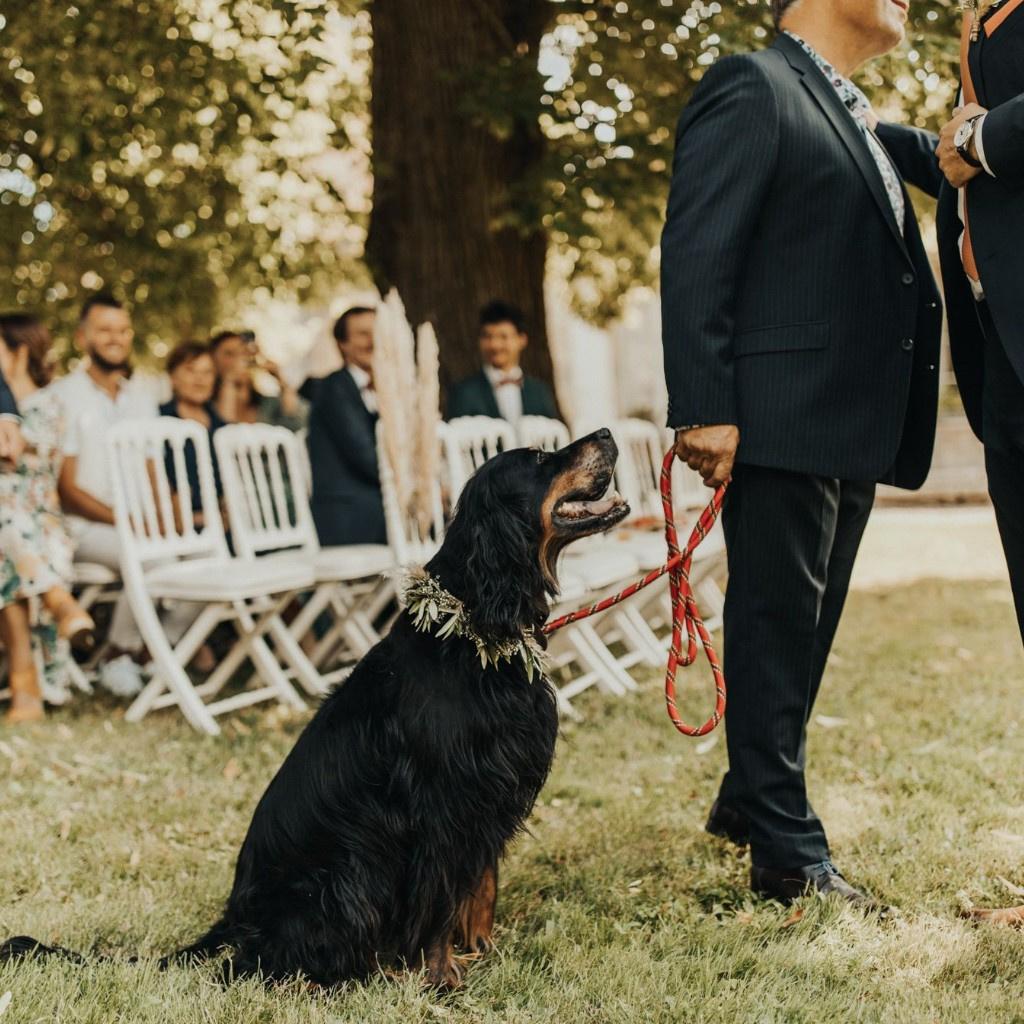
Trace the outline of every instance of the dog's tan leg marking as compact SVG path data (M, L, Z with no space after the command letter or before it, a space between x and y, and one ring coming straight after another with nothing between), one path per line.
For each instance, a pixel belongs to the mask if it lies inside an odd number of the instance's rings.
M452 936L449 934L424 951L424 963L429 984L434 988L452 990L460 987L463 980L463 969L454 958Z
M971 909L969 918L978 923L994 924L1019 928L1024 928L1024 905L1012 908L994 909Z
M497 866L486 869L473 893L465 900L459 913L458 944L471 953L482 954L489 953L494 946L492 936L497 896Z

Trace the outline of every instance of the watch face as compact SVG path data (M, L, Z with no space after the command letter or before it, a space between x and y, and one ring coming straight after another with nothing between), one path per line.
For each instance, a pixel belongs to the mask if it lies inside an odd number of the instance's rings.
M969 140L972 134L973 126L973 122L966 122L958 128L954 138L954 145L959 148L965 145Z

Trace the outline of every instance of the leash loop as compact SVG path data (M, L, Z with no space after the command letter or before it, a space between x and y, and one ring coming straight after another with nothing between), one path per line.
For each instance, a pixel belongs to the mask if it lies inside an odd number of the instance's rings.
M682 734L693 737L703 736L711 732L723 718L726 706L726 684L721 665L699 610L690 580L693 554L712 529L720 513L727 485L720 486L698 519L683 550L679 547L672 494L672 473L675 451L670 448L663 460L660 479L660 490L664 516L664 533L669 556L666 563L613 595L546 623L542 631L547 634L613 607L668 575L672 613L672 632L665 679L665 696L668 715L674 727ZM697 661L699 640L711 668L716 696L715 707L710 717L701 726L691 726L682 719L677 706L675 681L678 666L686 667ZM686 649L682 649L684 630L686 635Z

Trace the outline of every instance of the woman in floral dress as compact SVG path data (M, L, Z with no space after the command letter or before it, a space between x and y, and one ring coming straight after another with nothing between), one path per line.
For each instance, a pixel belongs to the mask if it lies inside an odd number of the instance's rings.
M49 362L52 340L48 330L37 320L25 315L0 316L0 367L17 401L27 448L16 464L0 465L0 637L6 653L12 702L5 719L10 723L37 720L43 716L43 697L57 704L66 697L68 642L87 645L92 641L93 622L70 595L73 547L66 530L56 491L62 457L63 412L57 399L43 388L50 378ZM43 666L43 679L39 678L38 665Z

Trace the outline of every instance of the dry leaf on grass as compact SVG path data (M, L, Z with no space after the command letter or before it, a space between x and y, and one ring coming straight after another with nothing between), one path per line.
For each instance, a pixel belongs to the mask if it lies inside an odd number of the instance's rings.
M697 755L704 755L710 752L718 743L718 736L709 736L698 743L695 748Z
M804 912L802 908L796 908L785 921L781 925L782 928L788 928L794 926L802 919Z
M1001 876L997 876L997 881L1005 887L1013 896L1024 897L1024 888L1013 883Z
M129 866L133 868L138 867L141 862L141 856L140 851L136 849L131 852L129 859Z
M1014 843L1024 843L1024 835L1004 830L992 830L991 835L995 838L1004 841Z
M822 727L828 729L840 728L848 723L847 718L829 716L820 714L815 716L815 722Z
M241 773L241 768L239 762L234 758L230 758L225 765L222 773L224 778L229 781L233 781L239 777Z
M65 841L69 838L72 825L72 821L70 816L65 816L61 819L58 833L60 840Z
M0 995L0 1017L4 1014L10 1005L13 997L13 992L9 990Z

